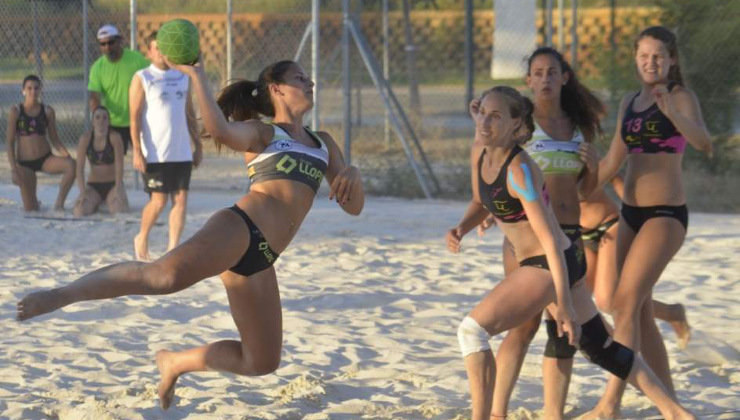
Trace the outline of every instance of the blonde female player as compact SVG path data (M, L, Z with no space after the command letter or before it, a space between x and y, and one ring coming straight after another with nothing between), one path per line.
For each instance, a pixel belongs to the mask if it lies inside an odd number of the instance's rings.
M506 276L463 320L458 329L458 337L470 384L473 420L489 420L496 375L496 362L488 342L491 337L518 325L546 308L556 321L559 336L567 333L569 344L577 344L590 360L640 388L656 405L666 419L694 419L664 388L638 354L610 338L586 288L574 269L577 264L576 247L560 229L546 198L543 176L532 159L518 145L518 133L534 130L531 102L510 87L498 86L484 93L476 116L476 137L471 153L471 177L473 198L459 224L448 231L446 238L448 250L459 253L462 237L481 223L489 214L493 214L512 245L519 260L519 267Z
M576 247L577 264L572 267L578 279L586 273L586 262L581 241L579 197L589 195L599 181L597 176L598 156L591 144L601 131L599 120L604 111L604 106L588 88L581 84L572 68L558 51L549 47L539 47L528 57L526 82L533 95L534 107L533 115L535 128L532 138L523 145L528 154L536 163L543 174L553 212L560 228ZM561 420L563 416L575 350L564 337L558 337L554 319L546 319L546 330L548 337L543 358L544 420ZM497 353L501 368L497 370L496 389L493 398L493 417L505 418L509 401L529 346L540 325L541 314L537 313L533 318L510 330L502 342ZM505 274L517 267L517 258L510 242L505 239L503 249Z
M684 87L680 69L676 36L663 26L649 27L641 32L635 42L635 59L637 71L642 87L637 93L628 94L621 102L618 118L618 125L608 153L600 162L599 171L600 184L604 184L616 174L624 161L628 162L624 183L624 193L617 238L617 268L619 280L611 302L615 325L614 336L630 348L640 351L671 394L675 394L666 350L660 333L655 323L652 301L652 290L667 265L680 248L684 240L688 224L688 211L681 179L683 153L687 143L711 156L712 146L710 137L703 120L698 100L692 91ZM619 417L624 384L620 378L611 378L605 393L594 410L586 415L585 419Z
M244 81L233 84L226 88L219 99L221 110L207 87L206 73L201 63L194 66L167 64L190 76L206 130L219 143L247 155L251 190L232 207L218 211L190 238L154 262L125 262L108 266L92 272L65 286L29 294L17 304L17 318L25 320L79 301L114 298L119 296L169 294L185 289L206 278L220 274L227 293L232 315L242 341L224 340L180 352L159 351L156 357L161 379L158 392L164 409L171 404L177 378L186 372L214 370L246 375L265 375L277 369L280 361L282 337L281 303L273 263L290 243L312 205L321 180L325 175L330 185L330 199L335 199L346 213L358 215L364 207L364 196L360 174L357 168L345 164L341 153L331 136L323 132L312 132L303 127L303 117L313 106L313 83L300 66L293 61L281 61L264 68L256 82ZM273 117L271 125L254 118L259 114Z

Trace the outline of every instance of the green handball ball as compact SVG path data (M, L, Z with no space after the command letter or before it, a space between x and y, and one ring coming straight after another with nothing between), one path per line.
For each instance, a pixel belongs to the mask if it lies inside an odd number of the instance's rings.
M158 31L157 36L157 45L161 53L174 64L192 64L197 61L199 54L199 35L197 27L191 22L185 19L175 19L164 23Z

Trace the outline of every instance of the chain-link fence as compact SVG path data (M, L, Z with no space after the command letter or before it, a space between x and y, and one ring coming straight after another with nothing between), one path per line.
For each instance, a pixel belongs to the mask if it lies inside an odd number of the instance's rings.
M478 92L496 83L507 83L523 88L524 63L518 76L496 81L491 80L496 20L493 0L470 0L474 9L466 20L465 0L376 0L368 1L350 0L349 11L380 73L385 73L440 183L442 196L466 194L468 181L467 156L473 127L466 112L469 87ZM640 30L653 24L664 24L678 32L683 71L691 87L697 92L713 134L737 132L737 63L740 0L719 0L672 2L665 0L634 1L590 0L530 0L535 44L550 43L564 52L566 59L573 60L580 78L610 104L611 115L603 121L608 133L615 123L613 112L623 92L637 87L631 43ZM127 40L130 28L130 0L69 0L65 1L7 0L0 3L0 110L0 127L4 134L8 108L21 100L19 83L26 74L39 73L44 79L43 101L56 108L62 140L71 146L84 128L86 95L85 72L99 55L94 32L103 22L115 24ZM222 87L228 77L255 79L259 71L271 62L300 55L299 62L311 72L311 40L306 31L311 21L311 0L235 1L229 15L229 0L205 0L198 2L136 0L137 49L144 51L143 39L168 19L185 16L200 29L202 53L214 88ZM369 190L386 194L422 195L382 97L354 40L350 38L349 89L343 84L346 73L342 57L343 0L321 1L318 94L320 128L331 133L342 147L346 142L345 135L349 133L352 161L366 172ZM469 64L466 55L466 22L470 22L472 50ZM228 65L228 17L232 22L231 69ZM342 119L346 109L351 115L349 130Z

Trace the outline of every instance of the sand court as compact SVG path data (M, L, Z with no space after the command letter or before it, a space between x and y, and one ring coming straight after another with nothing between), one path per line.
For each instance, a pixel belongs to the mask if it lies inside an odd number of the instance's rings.
M15 185L0 184L0 296L2 333L0 359L0 419L144 419L163 418L214 419L464 419L470 416L468 385L455 334L458 322L503 275L500 231L492 228L483 239L471 234L463 240L463 252L457 256L447 252L443 236L464 212L467 202L410 200L368 197L361 217L350 217L320 193L299 234L276 264L282 299L284 334L281 366L273 375L251 378L215 373L186 374L179 379L174 404L166 413L160 409L155 386L159 379L153 356L158 349L180 350L212 341L238 338L221 281L213 277L177 294L157 297L127 297L106 301L79 303L22 324L14 321L16 300L30 291L62 285L93 269L132 258L132 242L146 194L129 190L132 212L124 215L95 214L88 220L61 220L72 216L47 211L56 193L56 186L39 185L39 196L50 219L26 219L19 208L20 196ZM740 301L740 216L691 213L687 240L657 285L655 297L668 302L684 302L694 335L686 351L679 351L670 325L661 323L680 400L702 419L740 419ZM512 419L535 419L542 405L541 360L546 335L542 327L532 344L510 406ZM595 405L607 380L606 374L577 354L565 415L579 415ZM184 238L191 236L215 210L232 205L240 193L191 191ZM629 389L624 398L623 415L628 418L657 418L658 413L646 398ZM150 247L153 257L163 254L167 243L167 223L153 228Z

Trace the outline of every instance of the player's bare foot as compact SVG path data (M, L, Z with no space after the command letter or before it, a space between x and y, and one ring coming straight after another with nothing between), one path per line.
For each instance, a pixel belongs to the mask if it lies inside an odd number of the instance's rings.
M134 256L137 261L151 262L148 250L148 243L145 237L143 237L140 233L135 236L134 241Z
M674 304L675 309L672 308L672 312L675 313L675 320L669 321L670 324L674 330L678 338L678 346L681 350L686 348L691 336L691 330L686 316L685 307L681 304Z
M578 417L577 416L577 420L608 420L619 419L621 418L621 414L619 410L611 410L602 408L597 406L592 410Z
M50 312L65 306L65 304L59 292L59 289L51 289L32 293L26 296L17 303L17 320L22 321Z
M171 405L174 395L175 387L178 376L172 369L172 357L173 353L163 350L161 350L156 353L156 363L161 376L160 382L158 386L158 393L160 400L161 407L166 410Z

